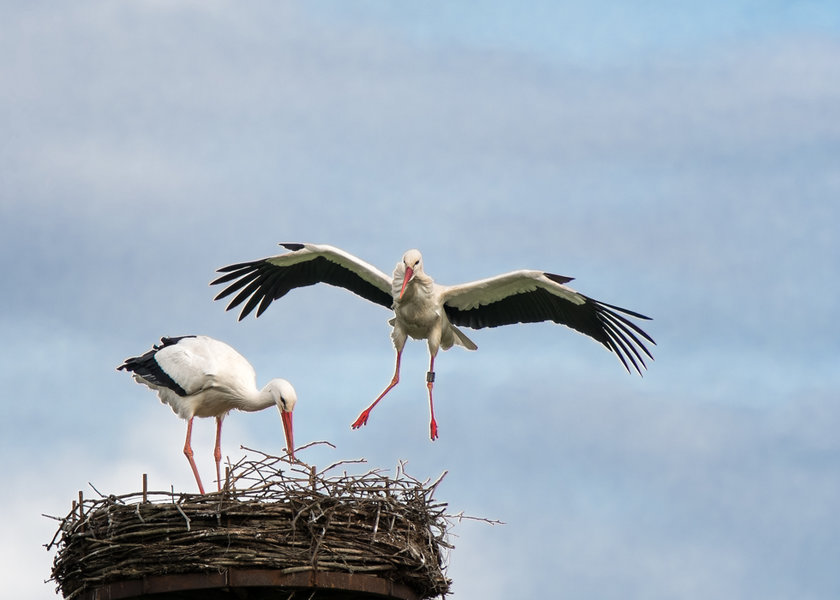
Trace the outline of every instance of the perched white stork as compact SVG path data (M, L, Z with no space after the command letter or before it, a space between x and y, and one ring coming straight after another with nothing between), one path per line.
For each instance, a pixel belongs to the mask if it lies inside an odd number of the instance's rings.
M184 450L202 495L204 490L193 456L191 445L193 417L215 417L217 428L214 454L218 489L221 485L220 466L221 456L220 439L223 420L229 411L235 409L251 412L257 411L276 405L280 411L289 455L294 459L292 412L297 400L296 393L292 385L284 379L271 379L262 390L257 389L255 369L241 354L225 343L206 336L184 336L180 337L162 337L160 345L154 345L152 349L141 356L128 358L117 369L132 372L134 379L156 391L161 402L168 404L177 415L188 421Z
M431 440L438 438L432 396L435 358L440 348L447 350L456 344L473 351L478 348L456 325L478 329L518 323L549 321L563 324L595 339L617 355L629 373L631 365L641 376L641 369L646 367L642 354L653 358L640 337L655 345L654 340L625 316L648 320L644 315L592 299L564 285L572 279L537 270L519 270L465 284L450 286L437 284L424 272L421 252L413 249L406 252L390 277L372 265L340 249L330 246L305 243L281 243L288 253L253 261L234 264L217 270L226 274L213 281L211 285L231 282L215 299L220 299L238 292L229 304L227 311L245 302L239 317L240 321L257 307L257 318L271 303L294 288L323 283L345 288L366 299L393 310L396 315L389 322L393 328L391 335L396 351L396 365L392 381L352 425L354 429L366 424L371 410L398 382L401 356L407 337L427 340L430 357L427 385L429 396Z

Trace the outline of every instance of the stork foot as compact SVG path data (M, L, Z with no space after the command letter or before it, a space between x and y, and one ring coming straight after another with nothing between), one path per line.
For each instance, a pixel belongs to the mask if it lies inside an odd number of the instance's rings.
M438 430L436 422L433 417L430 423L430 439L433 441L437 439L438 437Z
M365 409L359 416L356 420L351 426L352 429L358 429L364 425L366 425L370 413L370 409Z

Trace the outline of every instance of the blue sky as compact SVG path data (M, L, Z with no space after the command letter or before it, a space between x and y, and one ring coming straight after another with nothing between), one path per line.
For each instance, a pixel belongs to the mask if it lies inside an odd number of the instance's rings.
M450 472L437 493L454 510L507 522L505 526L463 523L454 528L450 570L455 598L534 596L553 588L578 598L835 598L838 594L840 451L838 284L840 204L840 18L829 2L597 3L462 3L402 5L381 2L255 3L149 2L1 3L0 72L5 92L0 99L0 266L3 272L0 448L7 458L2 509L8 524L0 543L0 563L15 598L51 598L49 541L56 527L41 514L63 515L79 490L136 491L144 472L159 489L194 489L182 452L184 423L115 366L165 335L203 333L228 341L253 362L260 384L279 375L297 387L296 440L330 440L337 449L316 448L303 458L317 465L364 456L372 466L392 469L402 459L416 478ZM441 283L458 283L518 268L537 268L574 277L573 287L590 296L648 314L656 359L643 379L628 375L603 347L564 328L542 324L471 332L479 351L452 350L437 358L436 407L441 438L428 441L424 343L407 346L401 382L359 432L348 426L390 379L393 363L385 311L338 289L318 286L290 294L260 317L237 323L207 286L218 266L277 253L281 240L336 244L389 272L406 248L421 248L427 271ZM233 414L226 422L222 452L237 460L240 444L278 453L284 444L280 419L269 414ZM212 422L200 422L192 445L205 480L212 470Z

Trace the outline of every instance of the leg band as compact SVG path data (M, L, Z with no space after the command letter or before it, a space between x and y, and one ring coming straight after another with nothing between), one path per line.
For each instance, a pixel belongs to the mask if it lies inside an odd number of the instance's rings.
M431 383L435 381L435 372L430 370L427 374L426 378L427 382Z

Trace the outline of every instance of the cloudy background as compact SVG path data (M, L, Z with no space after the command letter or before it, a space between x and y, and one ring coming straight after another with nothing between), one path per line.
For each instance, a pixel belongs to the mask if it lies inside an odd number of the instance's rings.
M41 515L65 515L78 491L134 492L147 472L153 488L194 491L195 484L181 451L185 427L153 394L114 368L164 335L205 333L230 342L254 363L260 385L274 375L291 379L297 388L296 441L331 440L301 457L316 465L365 456L370 466L392 470L399 459L420 480L450 471L437 493L453 510L506 522L502 527L468 522L455 526L449 572L455 599L529 597L551 593L577 599L829 598L840 596L840 404L840 328L837 321L840 206L840 16L832 2L593 2L587 3L149 2L0 3L0 205L2 456L0 567L9 598L55 598L47 550L57 524ZM438 357L436 393L440 440L428 441L425 343L408 345L400 384L358 432L348 426L388 382L394 365L384 310L339 289L319 285L292 293L257 319L236 322L207 286L218 266L278 253L281 240L334 243L389 272L406 248L422 248L427 270L441 283L458 283L525 266L569 275L582 293L650 315L655 358L644 378L629 375L601 346L558 326L540 324L471 332L479 352L455 349ZM242 444L278 454L284 445L279 417L271 412L230 415L222 451L236 461ZM205 482L211 480L213 424L201 420L192 441Z

